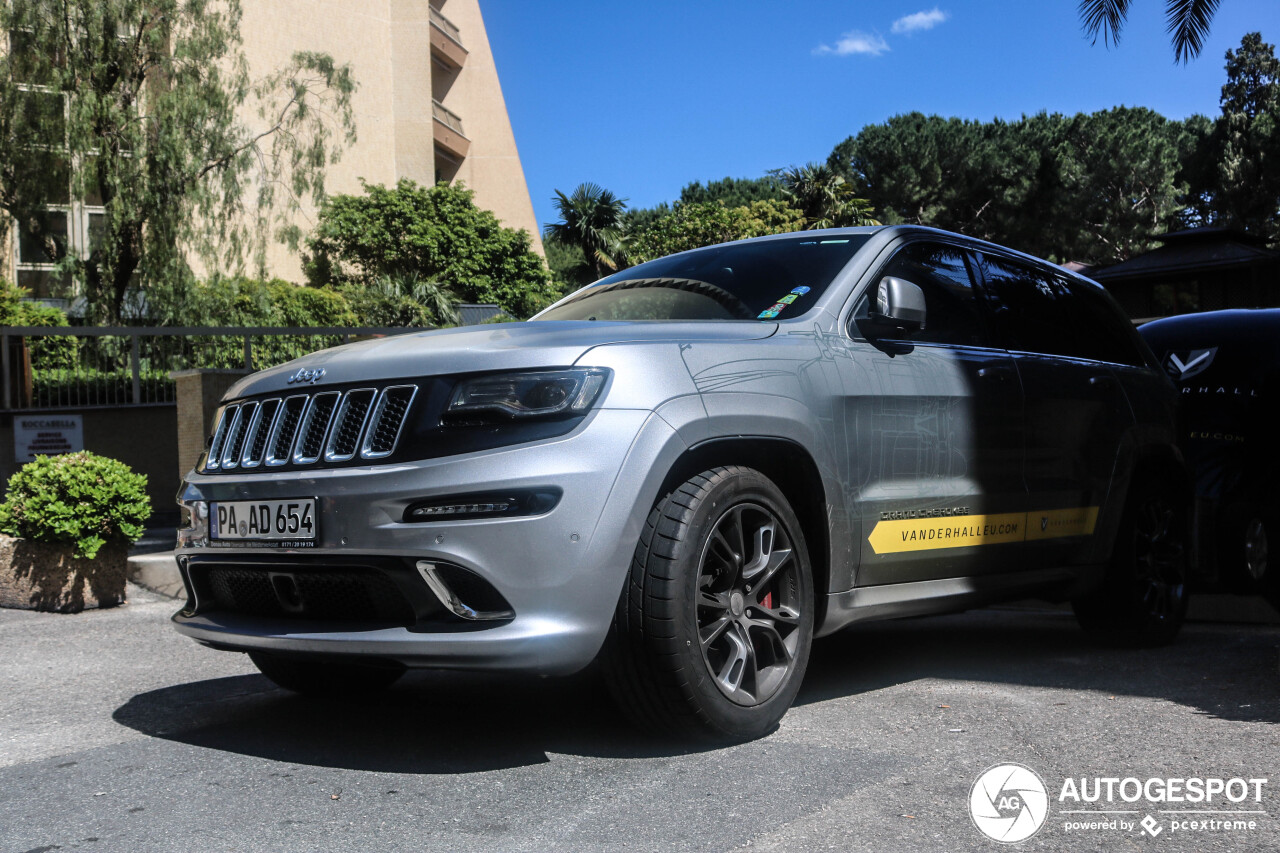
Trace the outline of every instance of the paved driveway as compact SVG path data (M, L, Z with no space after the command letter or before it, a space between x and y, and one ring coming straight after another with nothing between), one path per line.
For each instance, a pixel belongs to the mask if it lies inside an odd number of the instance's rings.
M800 701L771 737L733 748L695 749L636 734L616 715L596 679L491 681L449 674L412 674L387 694L363 703L314 703L275 689L240 655L208 651L174 634L166 624L175 603L132 588L133 603L117 610L66 616L0 610L0 852L65 850L388 851L977 850L1280 850L1280 628L1192 624L1171 649L1121 652L1088 646L1069 617L1051 612L989 611L860 627L819 642ZM1169 827L1168 803L1111 806L1158 819L1159 836L1110 828L1068 832L1058 793L1066 778L1267 777L1262 804L1214 802L1217 808L1258 811L1252 831L1179 831ZM1034 768L1049 788L1049 815L1039 834L1012 848L990 841L976 830L967 810L970 787L984 768L1012 761Z

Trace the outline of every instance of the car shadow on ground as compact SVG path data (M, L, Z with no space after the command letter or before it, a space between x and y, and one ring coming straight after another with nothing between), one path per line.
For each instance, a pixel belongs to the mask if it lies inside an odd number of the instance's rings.
M920 679L948 679L1157 698L1196 709L1200 713L1227 720L1280 723L1280 630L1270 626L1188 624L1173 645L1157 648L1115 648L1092 642L1069 614L1045 610L984 610L951 616L908 619L855 626L815 643L813 659L797 704L857 695Z
M136 695L113 713L115 721L149 735L197 746L292 763L394 773L468 773L532 765L548 761L548 753L623 758L677 756L714 748L643 733L632 727L611 702L598 674L590 672L569 678L548 679L441 672L411 672L387 693L349 702L306 699L287 693L256 674L181 684ZM1280 723L1280 629L1201 625L1188 628L1175 645L1160 649L1114 649L1092 645L1069 617L1047 612L979 611L974 613L858 626L817 642L798 705L848 698L922 679L949 679L1161 698L1222 719Z

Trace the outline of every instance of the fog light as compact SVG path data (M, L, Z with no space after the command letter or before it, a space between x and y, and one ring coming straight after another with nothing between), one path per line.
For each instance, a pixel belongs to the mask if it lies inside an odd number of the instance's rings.
M441 520L460 520L540 515L550 511L557 505L562 493L558 488L540 488L535 490L522 490L498 493L494 492L448 496L415 502L406 507L402 519L406 522L429 522Z
M467 514L468 515L482 515L506 512L513 504L509 502L496 502L494 503L470 504L452 504L429 506L419 506L412 509L409 513L410 519L420 519Z

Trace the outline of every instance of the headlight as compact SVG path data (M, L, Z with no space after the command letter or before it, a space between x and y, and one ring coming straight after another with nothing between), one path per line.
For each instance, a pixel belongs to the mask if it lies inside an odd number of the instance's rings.
M491 375L464 380L456 388L444 414L447 420L466 420L473 417L522 419L562 415L579 415L585 413L597 399L608 377L607 369L591 368L566 369Z

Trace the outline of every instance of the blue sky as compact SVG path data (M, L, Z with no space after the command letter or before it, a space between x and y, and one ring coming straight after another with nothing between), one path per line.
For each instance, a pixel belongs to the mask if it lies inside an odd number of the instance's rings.
M1079 26L1075 0L1005 0L1001 2L866 2L827 0L685 0L626 0L480 0L538 223L555 219L551 196L587 180L601 184L641 208L676 199L682 186L694 180L760 176L770 169L825 159L835 145L865 126L911 110L982 120L1048 111L1070 113L1120 106L1146 106L1172 118L1217 114L1226 51L1255 29L1270 43L1280 42L1280 3L1275 0L1224 0L1200 58L1177 66L1165 31L1164 0L1135 0L1119 46L1091 45Z

